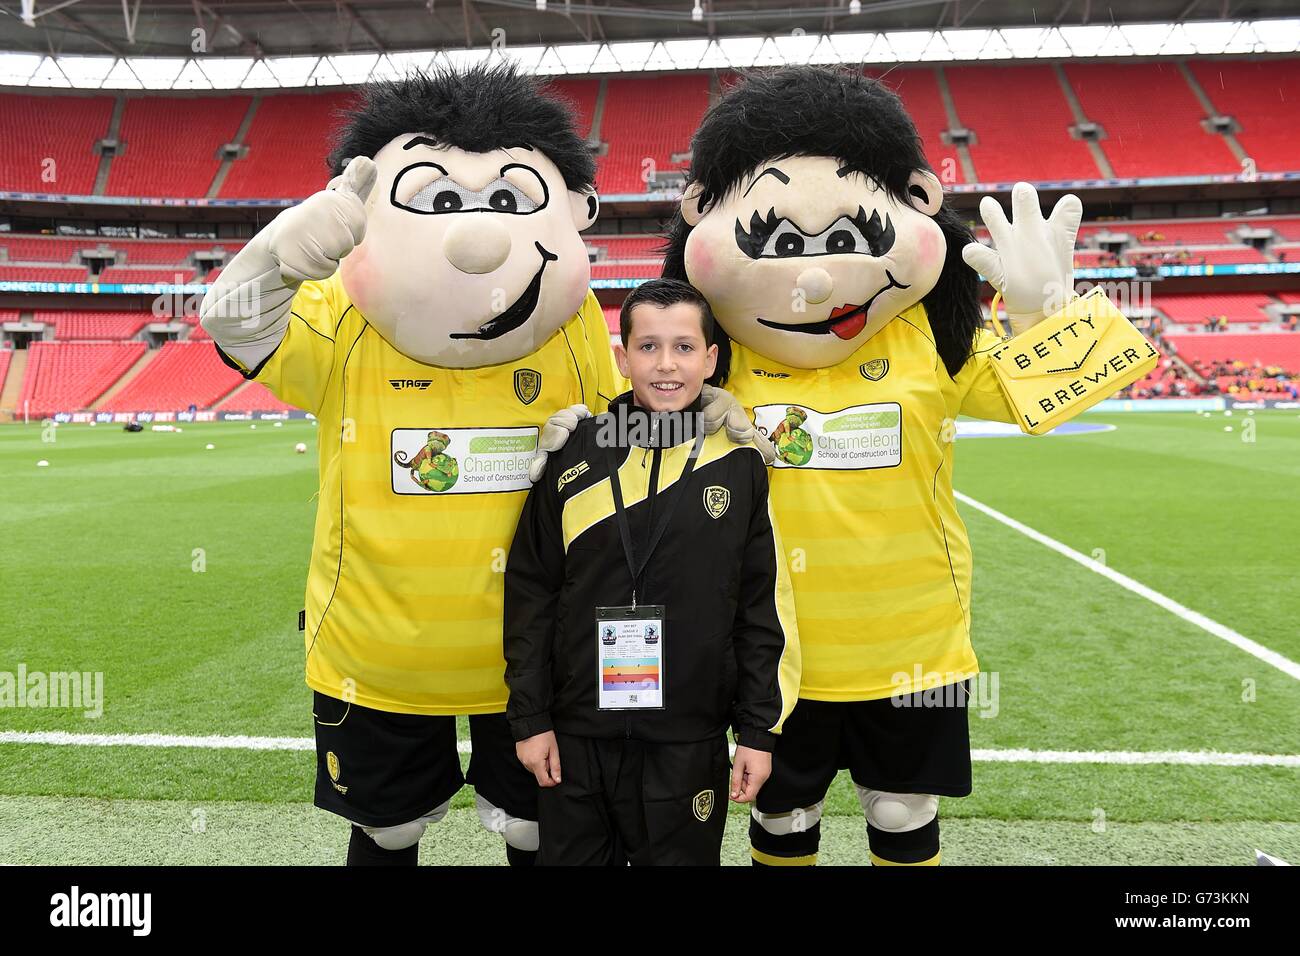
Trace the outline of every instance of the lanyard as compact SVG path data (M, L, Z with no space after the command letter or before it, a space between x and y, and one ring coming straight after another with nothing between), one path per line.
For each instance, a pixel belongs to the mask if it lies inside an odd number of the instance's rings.
M701 429L696 435L693 445L677 484L679 488L650 535L642 558L638 564L635 560L630 530L618 475L619 464L615 456L615 450L612 446L605 449L609 469L611 490L627 565L632 576L632 607L636 608L636 587L653 553L666 530L678 504L686 493L686 485L692 473L704 437Z

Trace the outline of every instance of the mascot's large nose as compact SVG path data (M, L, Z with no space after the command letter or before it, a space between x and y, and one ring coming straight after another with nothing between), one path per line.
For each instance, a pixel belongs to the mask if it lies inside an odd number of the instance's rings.
M826 301L830 296L833 290L833 280L827 271L819 267L812 267L804 270L800 273L796 281L796 285L807 301L816 304Z
M456 221L445 232L443 242L443 250L449 262L457 269L468 274L486 274L498 269L507 259L511 250L511 239L509 231L495 216L477 214L455 216Z

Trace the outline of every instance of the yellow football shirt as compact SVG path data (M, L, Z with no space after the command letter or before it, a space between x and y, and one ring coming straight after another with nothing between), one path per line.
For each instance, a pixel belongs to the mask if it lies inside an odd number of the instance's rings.
M325 281L303 283L294 299L291 320L281 345L253 376L283 400L315 414L319 421L319 495L306 595L306 683L320 692L383 711L438 715L500 712L507 702L502 644L503 585L506 557L528 489L527 465L546 419L558 409L580 401L599 414L615 394L613 361L601 308L591 291L577 314L534 353L514 362L472 369L446 369L417 362L396 351L352 305L337 275Z
M761 430L774 439L779 454L771 473L771 498L789 560L803 657L801 697L827 701L869 700L954 683L979 672L970 639L971 554L966 530L956 509L951 486L956 418L959 414L1008 422L1015 420L988 361L999 339L982 329L973 356L953 380L937 354L925 309L919 304L898 316L837 367L807 370L780 364L735 343L727 385Z

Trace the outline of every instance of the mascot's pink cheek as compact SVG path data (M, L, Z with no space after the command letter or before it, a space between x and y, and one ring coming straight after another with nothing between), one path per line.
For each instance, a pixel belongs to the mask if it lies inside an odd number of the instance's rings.
M714 268L713 256L706 245L697 243L688 246L685 255L685 265L688 276L693 283L698 285L706 283L711 278Z
M356 248L344 261L342 271L346 289L351 299L364 301L368 300L368 293L372 287L373 267L367 251L364 246Z
M942 236L937 230L927 229L922 232L917 248L918 257L923 268L931 267L942 261L943 255L940 248Z

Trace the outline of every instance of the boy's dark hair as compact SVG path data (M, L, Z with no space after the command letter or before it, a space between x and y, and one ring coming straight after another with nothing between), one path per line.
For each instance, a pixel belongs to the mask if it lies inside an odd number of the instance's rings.
M714 344L719 332L710 305L701 292L685 281L673 278L659 278L650 280L633 289L623 302L620 311L620 336L623 346L627 346L632 331L632 308L639 304L649 304L662 309L679 303L689 303L699 307L702 330L706 346ZM725 381L727 371L720 358L714 374L705 381L708 385L719 385Z
M335 175L341 173L349 158L360 155L371 157L401 133L422 133L440 142L475 153L525 145L542 153L557 167L570 191L581 192L594 187L595 163L590 150L575 130L573 115L568 103L531 76L521 74L513 63L504 62L493 65L477 64L463 70L440 68L427 72L414 71L397 80L373 82L363 87L359 104L342 112L343 126L338 130L328 161Z
M794 65L765 72L749 72L706 113L692 140L692 159L687 181L701 184L701 207L724 197L762 163L797 155L829 156L874 181L900 202L909 202L909 176L918 169L933 172L923 154L920 137L898 96L882 82L852 69ZM961 248L975 237L946 201L935 218L946 240L947 256L936 285L922 301L929 317L937 351L951 376L968 360L981 319L978 301L978 276L961 259ZM685 279L684 250L691 229L678 211L670 224L665 248L664 276ZM719 334L719 365L731 351L725 334Z

